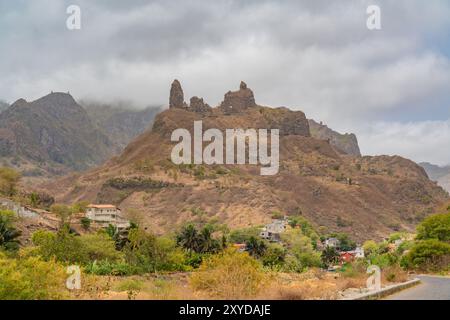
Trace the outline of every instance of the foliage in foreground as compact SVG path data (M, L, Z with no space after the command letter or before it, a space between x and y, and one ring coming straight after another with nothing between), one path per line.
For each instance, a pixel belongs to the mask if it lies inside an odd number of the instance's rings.
M0 253L0 300L31 300L54 299L62 299L67 295L64 287L67 276L62 266L57 263L53 260L45 261L38 257L27 257L19 259L11 259Z
M204 260L197 272L193 273L190 279L190 282L194 289L205 291L214 297L223 298L247 298L256 295L264 284L265 276L261 264L247 253L237 252L235 249L229 248L218 254Z

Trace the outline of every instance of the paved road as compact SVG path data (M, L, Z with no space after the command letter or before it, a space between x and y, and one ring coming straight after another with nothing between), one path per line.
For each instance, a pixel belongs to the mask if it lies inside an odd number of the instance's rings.
M450 277L426 276L422 275L416 277L421 279L422 283L416 286L409 289L404 290L392 295L385 298L387 300L450 300Z

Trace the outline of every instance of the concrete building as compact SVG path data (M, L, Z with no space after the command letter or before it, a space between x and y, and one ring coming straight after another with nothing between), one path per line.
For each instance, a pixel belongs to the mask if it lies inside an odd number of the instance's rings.
M87 210L86 217L94 223L99 225L102 227L108 227L110 224L117 227L117 228L122 229L130 227L130 222L123 217L119 208L113 205L107 204L91 204L87 206Z
M260 234L260 237L267 240L276 242L281 240L281 236L280 238L281 233L285 232L287 227L286 222L286 220L274 220L273 222L265 226L262 230Z

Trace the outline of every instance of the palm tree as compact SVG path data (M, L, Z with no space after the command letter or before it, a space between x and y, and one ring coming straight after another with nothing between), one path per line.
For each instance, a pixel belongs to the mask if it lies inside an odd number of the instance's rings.
M20 243L18 239L22 233L13 227L12 227L10 218L6 215L0 214L0 248L10 251L18 249Z
M212 229L207 227L204 227L200 233L198 238L199 238L199 248L202 253L213 253L218 251L219 247L220 246L218 241L212 237Z
M190 224L185 227L182 230L177 236L177 244L185 249L189 251L195 251L195 252L199 251L200 244L199 237L198 233L195 227L191 224Z

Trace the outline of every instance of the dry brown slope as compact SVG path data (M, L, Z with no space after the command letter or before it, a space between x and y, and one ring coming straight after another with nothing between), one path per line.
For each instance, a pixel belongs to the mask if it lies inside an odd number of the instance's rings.
M344 231L350 233L355 239L380 238L398 229L411 230L417 222L448 198L446 193L428 178L422 168L407 159L385 156L356 158L339 154L328 142L309 137L304 127L303 134L291 134L286 130L280 139L280 173L274 176L265 177L259 176L259 168L254 166L174 166L169 159L171 150L170 134L174 128L192 128L193 120L203 120L204 128L262 128L271 123L271 127L287 128L285 121L293 117L290 110L255 107L237 114L224 115L217 108L207 114L178 109L167 110L157 116L153 128L137 138L118 156L100 167L81 175L69 177L47 186L56 193L60 201L71 202L81 200L100 202L114 202L127 211L133 209L142 212L146 224L158 233L170 231L187 221L208 221L215 220L226 223L232 227L242 227L261 224L270 221L272 213L276 211L292 215L301 214L313 222L317 227L324 226L330 231Z

